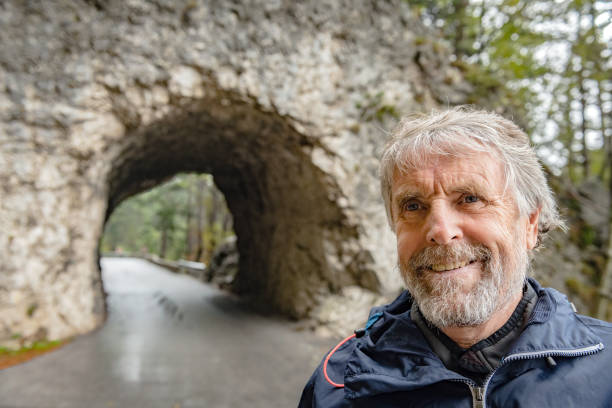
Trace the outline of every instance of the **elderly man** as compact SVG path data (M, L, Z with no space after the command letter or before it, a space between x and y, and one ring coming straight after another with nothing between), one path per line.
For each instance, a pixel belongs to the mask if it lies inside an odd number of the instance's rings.
M365 329L361 329L334 348L315 372L304 389L300 407L602 407L612 407L612 324L576 314L565 296L555 290L541 287L535 280L526 278L530 253L549 229L562 226L551 191L527 137L515 124L493 113L458 108L402 121L383 153L380 172L383 197L389 222L396 236L399 268L408 290L387 306L373 309Z

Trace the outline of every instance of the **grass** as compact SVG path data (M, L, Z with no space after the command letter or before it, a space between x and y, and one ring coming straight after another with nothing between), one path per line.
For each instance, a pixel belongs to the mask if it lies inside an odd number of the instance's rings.
M56 340L54 341L39 341L27 346L15 350L4 347L0 347L0 370L6 368L28 361L36 357L54 350L68 343L68 340Z

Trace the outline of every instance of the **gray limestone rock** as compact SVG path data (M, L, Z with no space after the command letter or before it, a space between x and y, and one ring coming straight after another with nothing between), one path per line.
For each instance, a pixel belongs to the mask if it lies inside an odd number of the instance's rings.
M384 295L401 286L396 272L393 237L388 228L378 191L377 156L398 113L426 110L440 103L461 102L467 89L457 71L449 65L448 51L414 39L433 37L413 16L406 1L357 2L345 0L295 1L114 0L26 2L11 0L0 3L0 116L0 340L17 333L26 338L44 331L52 340L90 331L103 321L106 307L96 252L105 220L120 201L162 182L178 172L210 172L226 198L235 221L240 267L234 284L238 291L263 300L273 309L297 318L309 315L322 301L348 285Z

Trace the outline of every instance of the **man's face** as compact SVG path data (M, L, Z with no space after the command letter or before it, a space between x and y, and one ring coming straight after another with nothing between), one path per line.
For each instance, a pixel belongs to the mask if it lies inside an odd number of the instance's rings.
M400 268L408 287L425 317L438 327L473 326L483 323L521 290L528 263L527 251L535 246L537 235L537 213L530 217L520 217L514 200L506 188L502 164L488 153L462 159L442 157L430 159L422 168L403 173L395 171L392 187L392 207Z

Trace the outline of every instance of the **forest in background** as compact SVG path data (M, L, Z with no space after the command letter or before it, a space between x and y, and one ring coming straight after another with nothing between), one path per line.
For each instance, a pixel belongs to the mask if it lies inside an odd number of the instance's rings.
M473 87L468 103L497 111L519 123L530 136L547 171L551 185L558 197L570 231L566 239L578 248L582 262L574 277L565 280L566 289L582 299L589 309L586 313L605 319L610 316L610 302L612 291L612 144L612 2L595 0L406 0L423 22L440 33L442 40L425 38L451 50L454 65L461 70ZM603 215L593 216L597 205L604 208ZM568 243L554 242L560 248Z
M101 253L155 254L162 258L173 260L181 259L201 262L208 264L215 248L229 237L234 236L232 216L227 208L224 196L214 185L212 176L207 174L178 174L169 181L148 191L126 200L115 210L106 225L101 244Z
M586 299L591 309L590 314L604 318L609 308L612 279L612 210L608 203L606 218L601 222L589 221L584 215L584 198L612 200L612 2L591 0L406 0L417 17L438 34L417 39L417 43L431 42L437 48L449 50L453 62L472 86L472 91L466 102L497 111L519 123L530 135L547 170L553 187L566 209L564 214L570 227L569 239L585 254L586 285L580 280L566 281L566 287ZM115 210L107 224L101 246L102 252L153 253L168 259L184 259L208 262L216 246L233 233L231 218L222 195L215 187L210 175L181 174L163 185L125 201ZM398 115L394 107L382 106L369 120L379 120L385 114Z

